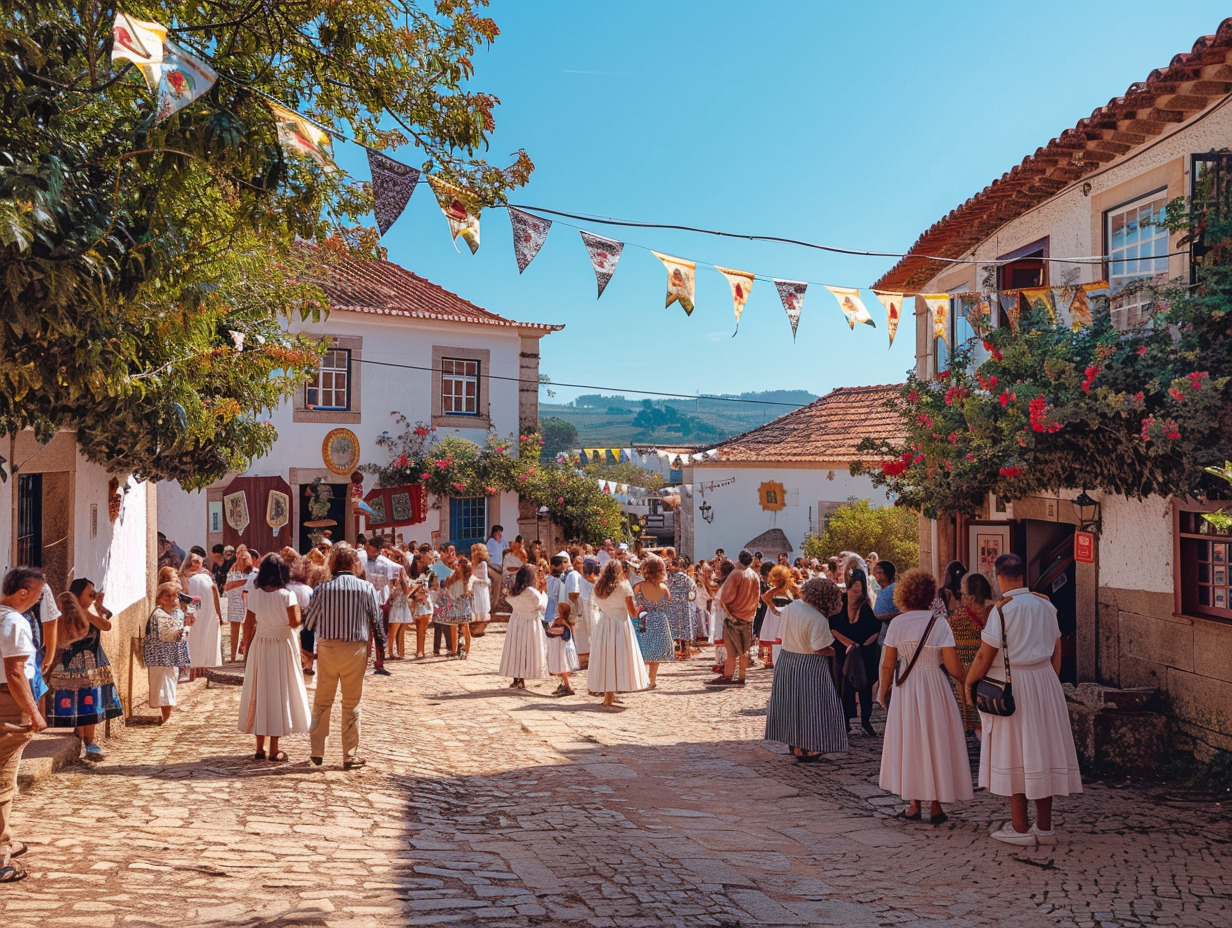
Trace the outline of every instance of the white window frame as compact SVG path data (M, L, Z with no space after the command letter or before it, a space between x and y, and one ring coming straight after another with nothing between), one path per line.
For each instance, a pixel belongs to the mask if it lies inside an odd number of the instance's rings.
M350 349L331 346L322 357L314 378L305 385L305 408L325 412L345 412L351 410L352 386L352 354ZM326 387L322 384L327 377L331 380L330 386ZM327 404L321 401L326 394L332 402ZM336 403L341 392L342 405ZM342 387L338 386L338 378L342 377ZM314 390L317 402L313 402L312 397Z
M446 416L459 416L478 417L480 413L481 362L477 359L442 357L441 362L441 402L442 414ZM466 389L468 385L472 388L469 397Z
M1142 314L1148 301L1144 292L1140 289L1122 297L1117 293L1133 282L1149 278L1165 279L1169 270L1170 232L1164 227L1151 227L1149 237L1144 235L1143 218L1159 219L1168 200L1167 188L1163 187L1104 211L1103 221L1107 261L1107 278L1110 286L1113 327L1122 331L1139 326L1148 321ZM1122 240L1120 244L1115 241L1114 224L1119 219L1123 229L1131 221L1134 225L1133 241Z

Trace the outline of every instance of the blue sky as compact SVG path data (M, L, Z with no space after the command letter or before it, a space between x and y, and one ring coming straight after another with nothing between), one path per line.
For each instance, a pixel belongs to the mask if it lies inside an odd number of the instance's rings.
M493 48L476 56L475 86L502 98L488 160L506 165L506 154L524 146L538 167L529 184L510 201L591 215L696 226L881 251L905 251L925 228L1060 132L1217 28L1227 8L1207 1L1168 7L1146 2L916 3L739 2L735 0L626 0L605 4L560 0L492 0L491 13L503 31ZM840 256L792 246L564 220L628 243L615 276L598 302L593 272L577 231L558 220L537 259L519 276L505 210L484 212L479 254L456 253L429 190L422 186L385 240L391 259L492 311L521 320L564 323L567 329L542 340L542 369L553 381L690 393L800 388L820 394L841 385L898 382L912 363L912 334L904 328L889 349L883 311L870 292L863 296L878 325L851 331L823 284L868 287L894 259ZM728 285L710 263L811 283L795 344L772 282L757 280L737 336ZM677 306L664 308L666 272L652 253L637 244L697 261L697 306L690 318ZM358 177L367 178L366 164L354 146L341 146L340 161ZM406 147L393 155L417 165L416 152ZM561 388L560 400L592 391Z

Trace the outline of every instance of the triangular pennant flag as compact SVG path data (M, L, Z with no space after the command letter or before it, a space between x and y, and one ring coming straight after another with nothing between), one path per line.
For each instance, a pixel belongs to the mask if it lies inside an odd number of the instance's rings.
M183 49L174 42L166 40L158 87L155 122L161 122L204 95L215 84L218 74L208 63Z
M589 255L596 278L598 289L597 298L601 296L614 274L624 246L623 243L602 237L579 229L581 237Z
M161 75L161 64L164 59L164 45L167 29L159 23L139 20L121 12L117 12L113 27L112 61L128 59L139 67L152 93L157 91Z
M901 317L904 297L903 293L877 291L873 290L874 294L886 310L887 314L887 325L890 347L892 345Z
M1047 314L1050 320L1054 323L1056 322L1056 309L1053 303L1052 292L1049 288L1024 288L1021 293L1026 297L1029 306L1033 308L1037 302L1042 303Z
M667 270L667 291L665 307L670 307L674 302L678 302L689 316L694 308L695 278L695 262L651 251L663 263Z
M982 337L984 330L979 308L980 294L971 292L957 294L963 316L969 324L976 335Z
M542 246L552 225L550 220L536 216L511 206L507 208L513 231L513 245L520 274L522 273L535 257Z
M992 309L992 303L990 295L984 294L979 297L975 308L975 312L979 320L978 326L973 322L973 327L981 337L991 327Z
M1074 331L1092 324L1091 308L1087 293L1084 287L1075 288L1069 307L1069 313L1072 327Z
M1000 297L1001 310L1005 313L1010 326L1011 332L1016 332L1018 325L1020 309L1020 291L1015 289L1001 292Z
M948 327L950 304L950 295L945 293L939 294L921 294L925 302L933 322L934 338L941 338L949 348Z
M418 183L421 173L418 169L399 162L371 149L366 149L372 179L375 216L380 234L384 236L403 212Z
M333 160L332 140L329 133L298 114L275 103L266 101L276 119L278 140L288 154L303 154L313 159L327 172L333 172L338 170Z
M774 282L793 332L793 341L795 341L798 326L802 311L804 297L808 284L803 282L774 279Z
M1110 289L1108 281L1102 280L1082 285L1079 290L1086 296L1088 311L1088 317L1085 324L1090 324L1096 311L1105 312L1110 312ZM1071 318L1075 317L1071 308Z
M875 323L862 302L858 289L827 286L825 287L835 296L840 308L847 320L852 331L857 323L861 323L869 325L875 328Z
M436 196L441 209L448 221L455 246L458 237L462 237L473 255L480 247L480 216L481 208L473 195L459 187L431 175L428 179Z
M614 449L608 449L608 452L612 455L613 463L620 463L620 451L619 447Z
M735 317L738 329L742 313L747 302L755 276L750 272L730 269L715 265L715 268L722 274L729 284L732 292Z

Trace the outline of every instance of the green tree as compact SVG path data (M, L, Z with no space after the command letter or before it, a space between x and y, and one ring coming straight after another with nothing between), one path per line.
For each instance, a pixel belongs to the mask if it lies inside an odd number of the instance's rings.
M372 205L368 184L282 153L266 100L274 98L369 146L386 150L413 143L424 168L464 183L485 203L525 181L533 167L524 155L503 172L475 157L493 129L494 97L470 88L473 54L499 34L494 22L478 14L486 0L442 0L425 11L408 0L159 2L143 0L125 11L167 25L175 42L210 59L221 78L204 97L159 124L153 121L153 98L135 67L110 60L113 5L90 1L32 0L8 5L1 21L0 94L0 435L31 427L42 440L61 428L76 429L83 455L113 470L200 486L268 451L276 436L263 416L315 366L319 345L284 333L287 319L317 318L328 306L311 283L336 250L376 251L376 231L364 226ZM317 251L293 249L297 237L330 245Z
M539 431L544 443L542 450L544 454L553 457L559 453L566 452L578 447L579 443L578 431L573 424L559 417L550 416L539 420Z
M919 557L918 518L916 513L898 506L875 507L866 499L843 504L834 510L821 533L807 535L803 549L806 556L823 559L843 551L851 551L863 555L875 550L884 559L892 561L900 570L918 566Z

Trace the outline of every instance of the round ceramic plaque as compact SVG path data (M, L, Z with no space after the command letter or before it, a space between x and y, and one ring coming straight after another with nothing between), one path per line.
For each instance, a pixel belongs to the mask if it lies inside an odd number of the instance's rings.
M359 457L359 448L357 436L347 428L338 428L329 432L325 437L322 448L322 454L325 465L332 472L342 475L349 475L357 468Z

